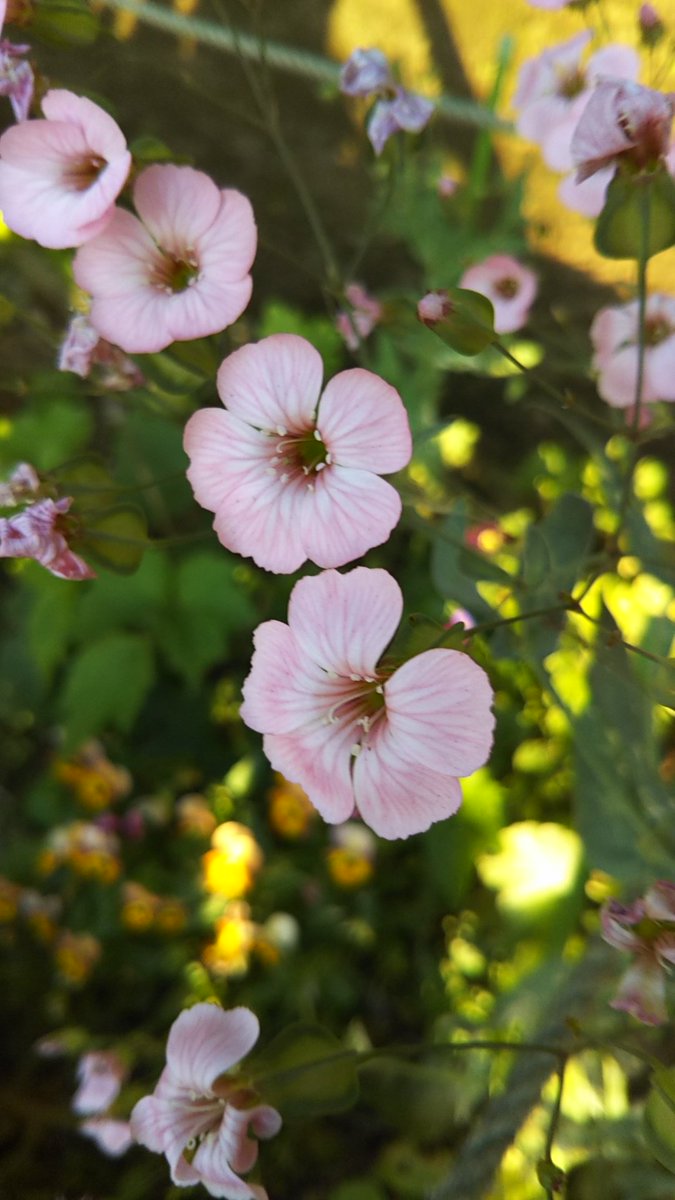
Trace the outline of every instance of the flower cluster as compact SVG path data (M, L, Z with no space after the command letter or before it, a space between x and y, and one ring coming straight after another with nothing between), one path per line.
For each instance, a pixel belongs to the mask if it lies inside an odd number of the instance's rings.
M129 793L132 786L131 776L127 769L111 762L108 758L100 742L93 739L81 747L77 754L70 758L57 760L54 765L54 776L71 788L77 799L84 807L96 811L107 808Z
M612 1007L629 1013L645 1024L654 1025L664 1024L668 1019L665 998L665 969L675 963L675 884L668 881L658 881L641 897L628 906L612 900L603 907L601 915L603 939L617 949L632 953L634 958L623 977L618 991L611 1003Z
M433 102L404 88L395 81L385 55L377 49L356 49L342 67L340 77L340 90L346 95L352 97L377 97L369 118L367 129L368 137L377 155L381 154L389 138L400 131L419 132L426 126L434 110Z

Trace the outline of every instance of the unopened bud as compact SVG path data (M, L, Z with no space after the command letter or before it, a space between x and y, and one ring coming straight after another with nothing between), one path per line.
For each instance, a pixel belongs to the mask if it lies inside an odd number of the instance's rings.
M638 16L638 22L642 43L651 49L660 42L665 32L665 26L657 10L649 3L643 3L640 8Z
M466 288L440 289L429 293L419 301L417 311L419 320L457 352L466 356L474 356L495 341L494 310L491 301L481 294Z

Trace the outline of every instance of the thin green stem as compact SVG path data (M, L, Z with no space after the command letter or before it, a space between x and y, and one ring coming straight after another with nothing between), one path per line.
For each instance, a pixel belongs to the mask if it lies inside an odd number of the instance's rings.
M557 1072L557 1078L558 1084L549 1122L545 1148L544 1161L555 1169L552 1158L553 1145L560 1116L564 1084L564 1077L568 1059L566 1054L560 1056ZM553 1184L544 1188L549 1200L555 1200L556 1192Z
M638 328L638 352L633 414L630 433L633 444L622 492L619 510L620 528L623 526L630 503L633 478L639 455L639 440L644 388L644 377L646 338L647 272L649 257L650 215L650 188L642 187L640 195L640 205L639 254L637 266Z
M532 379L545 391L565 407L568 407L568 400L565 394L542 378L539 374L526 366L519 360L499 341L495 340L493 344L495 349L505 358L518 368L522 373L526 374Z

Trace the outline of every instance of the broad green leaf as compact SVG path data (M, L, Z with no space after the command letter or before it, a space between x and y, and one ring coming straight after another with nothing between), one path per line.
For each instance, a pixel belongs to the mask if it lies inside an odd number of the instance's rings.
M131 728L153 682L155 670L152 651L148 639L140 635L125 633L112 633L83 649L73 661L65 680L60 700L60 708L67 732L67 749L73 750L87 738L111 728L126 731Z
M161 550L154 550L144 556L138 570L130 577L108 572L102 574L87 587L86 593L82 595L76 627L74 633L78 640L85 644L107 632L122 629L134 631L145 630L153 634L162 610L169 601L170 566L166 556Z
M11 421L9 436L0 441L0 453L3 462L10 466L22 460L31 462L39 470L48 471L74 456L84 448L93 433L93 419L91 409L80 399L68 394L68 384L63 382L67 377L62 373L43 372L36 381L37 394L32 393L24 411Z
M254 1081L265 1101L278 1108L284 1117L306 1117L341 1111L351 1106L359 1096L355 1053L345 1049L330 1032L317 1025L300 1022L287 1028L256 1058Z
M47 679L51 678L54 670L65 658L80 602L87 594L42 570L31 574L25 583L32 593L27 620L27 633L32 659Z
M675 1174L675 1107L673 1099L673 1072L664 1070L660 1074L660 1081L656 1078L645 1107L643 1128L646 1142L654 1157L673 1174Z
M100 21L97 13L83 0L41 0L32 17L31 30L39 38L58 46L88 46L96 40L100 27Z
M142 510L128 505L118 505L106 510L93 509L83 513L84 530L78 539L76 548L81 548L83 553L110 570L126 575L136 571L148 545L147 524Z

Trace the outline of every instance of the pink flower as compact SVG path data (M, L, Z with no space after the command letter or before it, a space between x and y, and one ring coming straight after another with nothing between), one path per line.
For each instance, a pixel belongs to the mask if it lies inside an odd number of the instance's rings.
M257 628L251 671L245 683L241 717L250 727L264 734L264 750L273 767L302 788L327 822L340 823L351 817L355 807L365 823L384 838L408 837L453 814L462 802L458 777L472 773L487 760L492 738L491 689L485 672L466 654L448 649L430 649L395 669L381 658L396 629L402 613L402 594L395 580L385 570L357 568L344 576L333 570L298 581L289 600L288 623L268 621Z
M218 373L218 390L226 410L202 409L189 418L183 444L192 462L187 473L198 503L215 514L214 528L222 544L237 554L251 557L259 566L277 573L293 573L308 559L325 568L345 564L387 540L401 513L399 493L379 475L400 470L409 462L412 447L407 415L398 393L375 374L359 368L344 371L331 380L320 397L322 366L320 355L304 338L290 334L277 334L237 350L224 361Z
M118 348L100 337L85 314L76 314L72 318L59 352L57 364L59 370L72 372L86 379L95 367L100 367L99 374L101 385L109 391L125 391L143 384L145 378L134 362Z
M381 154L388 139L398 131L420 132L427 124L434 110L434 103L398 85L393 99L380 99L376 104L369 119L367 129L368 136L377 156Z
M42 101L43 119L24 121L6 131L0 139L0 206L10 230L50 248L62 248L80 245L100 232L112 217L114 201L125 183L132 162L124 138L116 122L95 103L65 90L50 90Z
M166 1154L173 1182L181 1187L201 1183L212 1196L236 1200L267 1200L265 1188L243 1181L239 1174L248 1172L257 1161L258 1145L247 1135L250 1126L257 1137L268 1138L277 1134L282 1124L279 1112L268 1106L255 1104L256 1095L241 1078L227 1074L251 1049L259 1036L259 1021L248 1009L241 1007L226 1011L205 1002L181 1013L171 1027L167 1047L167 1063L153 1094L137 1103L131 1115L132 1137L154 1152Z
M60 526L61 519L72 504L72 497L63 497L58 500L46 499L29 506L16 515L9 518L0 518L0 557L31 558L37 561L54 575L63 578L78 580L95 577L95 573L86 562L72 551Z
M40 487L40 478L34 467L28 463L20 463L11 473L6 483L0 482L0 507L10 507L15 506L36 495Z
M34 91L34 77L32 68L28 62L20 61L31 48L27 45L16 45L0 37L0 95L9 98L17 121L24 121L29 113ZM2 33L6 12L6 0L0 0L0 34Z
M618 949L633 953L635 957L622 978L617 994L611 1002L612 1008L628 1012L642 1022L651 1025L664 1024L668 1019L666 1006L664 969L675 962L675 885L667 881L659 881L648 890L644 896L627 906L612 900L601 909L602 936L606 942Z
M134 1140L131 1135L130 1122L120 1119L102 1116L96 1116L81 1122L79 1126L80 1133L94 1140L100 1149L110 1157L120 1157L132 1146Z
M531 6L541 9L552 11L561 9L571 2L569 0L528 0Z
M629 80L608 79L599 82L583 113L571 139L571 153L577 169L577 182L582 182L597 172L623 161L628 161L639 170L652 166L665 158L669 148L675 97L658 92Z
M603 76L610 75L620 78L637 79L640 65L637 53L629 47L618 45L607 46L591 55L586 66L582 66L583 53L591 39L590 31L584 31L568 41L548 49L523 63L513 103L520 111L516 124L520 135L539 143L546 163L555 170L566 171L572 168L571 143L572 135L590 97L594 84Z
M562 202L571 210L592 218L598 216L604 207L607 188L614 174L614 167L608 167L599 170L593 175L579 183L574 172L566 175L559 185L558 194Z
M494 329L499 334L514 332L525 324L538 289L537 276L511 256L496 254L466 269L458 286L478 292L490 300L494 309Z
M84 1054L80 1059L77 1070L79 1086L72 1100L72 1109L80 1115L91 1115L104 1113L116 1099L127 1073L126 1068L118 1056L113 1051L103 1052L94 1051Z
M141 172L134 186L134 203L141 219L118 207L105 231L78 251L73 270L78 284L94 296L89 319L101 336L129 353L149 353L161 350L175 341L194 339L223 330L239 317L249 302L253 283L249 273L256 251L256 228L249 200L236 190L222 190L205 174L186 166L154 165Z
M446 289L438 289L428 293L418 302L417 311L418 319L428 327L432 327L449 316L453 311L453 305Z
M635 403L638 365L639 316L638 302L634 301L624 305L602 309L596 315L591 325L590 334L594 349L593 365L598 373L597 385L600 396L615 407L628 408ZM647 403L659 401L675 401L675 297L658 294L648 297L646 308L646 329L642 392L642 400Z
M372 296L359 283L351 283L345 289L345 298L350 306L350 310L343 310L338 313L335 324L345 343L352 352L358 350L361 341L368 337L382 316L382 307L378 300Z
M382 51L374 49L356 49L341 68L339 86L342 93L349 96L367 96L387 89L393 86L393 81L388 60Z

